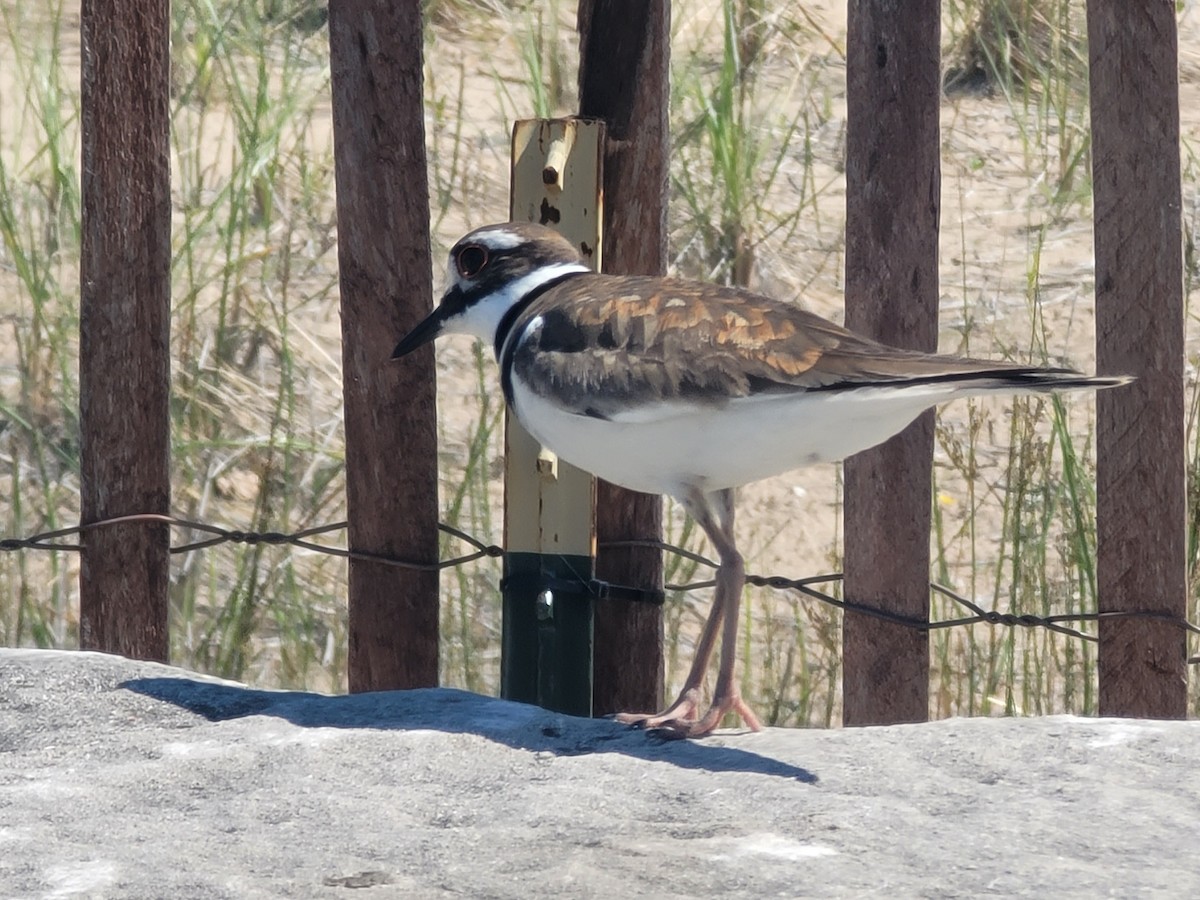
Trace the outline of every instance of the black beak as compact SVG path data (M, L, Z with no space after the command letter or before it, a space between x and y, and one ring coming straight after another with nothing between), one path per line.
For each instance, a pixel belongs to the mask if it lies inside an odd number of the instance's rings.
M453 288L444 297L436 309L401 339L392 354L392 360L402 358L425 344L433 340L440 334L446 320L459 312L462 306L457 288Z

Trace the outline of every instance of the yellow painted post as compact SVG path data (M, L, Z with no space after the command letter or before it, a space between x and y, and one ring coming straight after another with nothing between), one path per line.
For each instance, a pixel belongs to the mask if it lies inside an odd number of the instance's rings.
M505 565L503 596L502 696L577 715L591 715L593 638L594 486L592 477L543 449L510 415L506 418ZM571 118L517 121L513 133L510 219L547 224L571 240L594 269L599 270L602 221L603 123Z

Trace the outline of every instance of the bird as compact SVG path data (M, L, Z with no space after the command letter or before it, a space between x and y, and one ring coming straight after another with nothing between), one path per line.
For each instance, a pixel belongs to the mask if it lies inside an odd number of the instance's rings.
M624 488L674 497L701 528L719 557L713 601L679 697L662 711L619 713L615 719L668 737L693 738L710 734L729 713L736 713L750 730L759 731L762 723L741 696L735 675L738 611L745 580L744 562L734 539L735 490L741 486L805 466L840 460L888 440L930 407L966 396L1101 389L1126 384L1127 376L1089 376L1078 371L899 349L868 339L792 304L732 286L658 276L601 274L592 271L575 245L548 226L511 222L480 227L463 236L450 250L448 288L433 311L399 340L392 357L399 360L443 333L471 334L493 348L505 400L520 423L539 443L573 465ZM702 684L719 635L722 652L709 706L702 712Z

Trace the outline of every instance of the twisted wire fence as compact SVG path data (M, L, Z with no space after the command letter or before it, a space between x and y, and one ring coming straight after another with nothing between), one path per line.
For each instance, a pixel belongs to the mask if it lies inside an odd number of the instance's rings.
M0 538L0 551L32 550L78 552L83 545L63 540L107 527L140 523L160 524L201 533L209 537L170 546L171 554L183 554L225 544L290 546L336 557L371 561L401 568L427 571L454 568L485 558L503 559L505 548L480 539L454 526L439 522L438 530L473 549L469 552L429 564L314 542L311 538L346 530L349 523L340 521L290 532L238 530L168 515L136 513L19 537ZM1200 626L1182 617L1146 610L1059 613L1044 615L989 610L946 586L931 582L931 590L964 608L970 614L928 622L837 597L818 589L813 585L841 582L842 573L829 573L799 578L751 573L746 575L746 584L778 590L790 590L843 611L851 611L923 632L982 624L1044 629L1089 642L1098 642L1098 637L1072 625L1118 619L1147 619L1173 624L1191 634L1200 635ZM702 554L661 540L629 540L602 543L603 548L634 547L651 548L686 559L710 569L717 569L716 562ZM713 587L715 579L664 584L665 591L685 593ZM1188 665L1200 664L1200 654L1187 658Z

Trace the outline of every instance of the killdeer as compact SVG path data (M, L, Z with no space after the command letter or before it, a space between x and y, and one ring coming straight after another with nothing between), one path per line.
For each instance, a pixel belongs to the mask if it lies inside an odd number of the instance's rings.
M624 713L617 719L680 737L705 736L732 710L754 731L761 723L740 696L734 672L738 611L745 570L733 536L735 488L803 466L841 459L887 440L931 406L959 397L997 393L1045 392L1112 387L1129 381L1124 377L1088 376L1075 371L909 351L881 345L791 305L737 288L658 277L593 274L573 245L548 228L514 223L482 227L463 237L450 251L450 285L437 308L398 343L392 358L402 357L443 333L466 333L489 343L495 351L505 398L520 422L539 442L572 464L625 488L669 495L680 501L706 534L720 558L714 600L680 696L670 707L656 714ZM701 685L720 629L721 659L710 708L700 716Z

